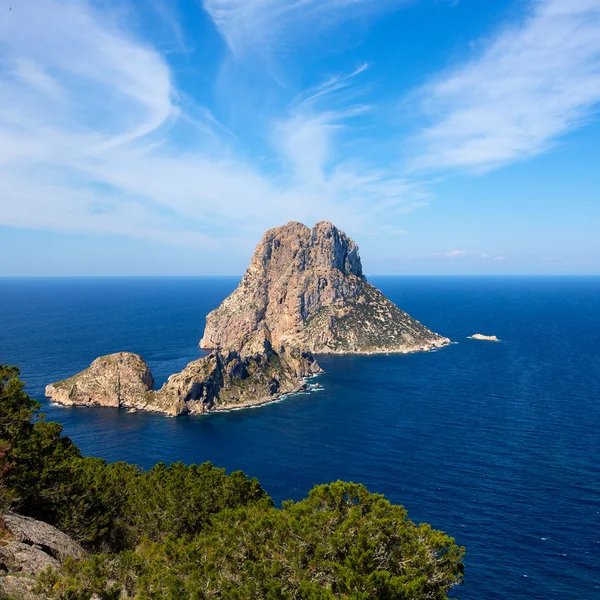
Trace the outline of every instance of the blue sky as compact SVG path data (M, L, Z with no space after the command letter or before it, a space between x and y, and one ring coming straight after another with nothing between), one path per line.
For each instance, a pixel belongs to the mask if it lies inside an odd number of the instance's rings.
M367 274L600 274L600 0L137 0L0 0L0 250L2 275L64 275L241 274L264 230L293 219L311 225L322 218L334 222L358 242Z

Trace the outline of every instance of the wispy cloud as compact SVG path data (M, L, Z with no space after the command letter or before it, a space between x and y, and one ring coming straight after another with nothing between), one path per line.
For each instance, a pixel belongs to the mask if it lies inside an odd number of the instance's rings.
M234 120L220 122L214 113L177 89L169 59L114 16L90 0L39 0L19 3L0 22L0 225L82 233L107 233L198 249L248 247L263 229L293 219L309 223L326 218L353 232L405 233L401 216L429 204L431 197L426 184L403 176L387 147L378 162L369 162L369 125L381 118L367 84L370 72L366 64L329 76L299 92L295 89L260 122L261 156L247 145ZM426 86L434 122L421 136L420 166L486 168L535 154L590 115L594 103L599 97L600 0L573 0L566 5L553 0L538 1L523 23L501 32L478 58ZM234 49L258 43L272 49L293 22L300 32L318 21L322 27L354 17L364 10L373 13L402 2L366 0L243 0L206 0L205 5ZM506 260L501 256L483 256L462 250L442 251L439 258ZM185 40L173 12L169 12L174 39L181 45ZM383 136L375 141L383 147L398 140ZM168 6L163 0L153 1L157 11Z
M292 169L298 181L306 183L323 184L326 178L326 169L332 157L336 133L343 129L349 121L368 112L371 107L353 102L356 95L355 79L369 67L365 63L348 74L340 74L332 76L323 83L299 94L290 104L286 118L276 123L274 143L276 147Z
M593 115L600 98L600 0L536 0L531 2L523 21L506 27L485 44L477 56L466 63L436 77L420 90L421 108L432 123L420 133L416 141L421 150L413 164L414 168L436 169L461 168L484 170L537 155L548 150L559 137L579 127Z
M358 232L381 213L392 215L408 212L424 203L426 194L417 186L398 178L395 173L335 154L336 136L348 121L366 110L349 96L334 104L322 102L342 89L349 89L363 67L301 94L276 121L275 160L280 167L266 169L237 154L231 147L232 135L204 107L194 107L194 119L186 112L164 56L137 38L126 27L84 1L39 0L34 3L19 3L0 23L0 225L81 233L108 233L194 248L230 246L245 236L253 240L262 229L293 219L311 223L325 217ZM184 149L176 142L182 126L189 140ZM190 132L189 123L199 125Z
M334 25L338 25L342 21L364 17L381 12L394 6L407 3L412 0L203 0L203 5L234 54L239 55L246 50L272 50L279 46L287 47L313 36Z
M381 225L381 230L386 233L392 235L407 235L408 231L405 229L400 228L392 225L383 225L382 227Z

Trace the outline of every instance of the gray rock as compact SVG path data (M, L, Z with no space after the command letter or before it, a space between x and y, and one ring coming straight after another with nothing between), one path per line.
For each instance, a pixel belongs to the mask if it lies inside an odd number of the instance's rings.
M36 584L36 581L27 577L8 575L0 578L0 599L9 598L12 600L39 600L41 596L32 592Z
M15 541L32 546L37 546L45 553L61 563L68 557L79 559L85 557L85 550L71 538L54 527L43 522L13 513L7 513L2 516L5 529L11 534Z
M34 546L15 541L9 541L4 545L0 545L0 563L9 571L13 572L17 571L34 577L39 575L48 568L55 570L60 567L60 562L45 552L38 546Z

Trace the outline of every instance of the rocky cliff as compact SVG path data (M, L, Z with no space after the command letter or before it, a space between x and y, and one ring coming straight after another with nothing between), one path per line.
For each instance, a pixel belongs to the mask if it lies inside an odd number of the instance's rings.
M192 362L181 372L170 376L164 386L155 393L156 399L162 406L173 407L181 413L199 414L214 411L253 406L277 399L286 394L300 391L309 387L303 378L322 372L311 354L294 349L282 349L278 352L269 349L253 354L241 354L233 350L226 353L214 351L207 356Z
M267 231L252 258L250 265L238 287L219 307L208 315L205 332L200 344L202 348L247 350L253 352L268 342L273 348L296 347L315 353L368 353L409 352L437 348L449 343L448 339L432 332L397 307L367 281L363 273L357 245L331 223L319 222L311 229L300 223L292 223Z
M299 223L292 223L267 231L253 256L249 267L236 290L208 315L201 347L210 350L210 354L188 364L184 370L174 375L157 391L152 390L154 380L144 360L138 355L123 352L98 358L84 371L67 379L47 386L46 395L56 402L68 405L97 405L141 409L173 415L194 414L261 404L309 387L304 379L321 371L312 353L402 353L439 348L450 341L429 330L397 307L367 281L363 273L357 245L331 223L319 222L311 229Z
M269 348L251 355L230 351L223 353L215 351L190 363L180 372L170 376L167 382L157 391L152 390L153 378L142 356L129 353L117 353L96 359L89 368L67 379L47 386L45 394L55 402L65 405L89 406L93 405L145 410L175 416L186 414L196 414L258 405L278 398L285 394L300 391L309 387L303 378L322 372L311 354L291 348L276 352Z

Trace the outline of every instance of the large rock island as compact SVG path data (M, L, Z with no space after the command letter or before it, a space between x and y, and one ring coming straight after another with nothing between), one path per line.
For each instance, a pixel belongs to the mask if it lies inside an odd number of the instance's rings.
M447 344L449 340L432 332L400 309L369 283L364 276L357 245L331 223L322 221L311 229L296 221L267 231L253 256L249 267L238 287L219 307L208 315L201 348L221 349L260 348L266 339L272 347L296 347L315 353L403 353L437 348Z
M321 372L313 353L404 353L439 348L449 343L448 339L432 332L400 309L369 283L364 276L357 245L331 223L319 222L311 229L299 223L293 222L267 231L256 249L249 267L236 290L208 315L205 330L200 345L211 353L189 364L182 372L172 375L158 391L152 391L153 378L144 360L136 354L120 353L97 358L89 368L70 378L47 386L46 395L56 402L69 405L95 405L124 407L155 411L171 415L195 414L261 404L307 388L306 378Z

